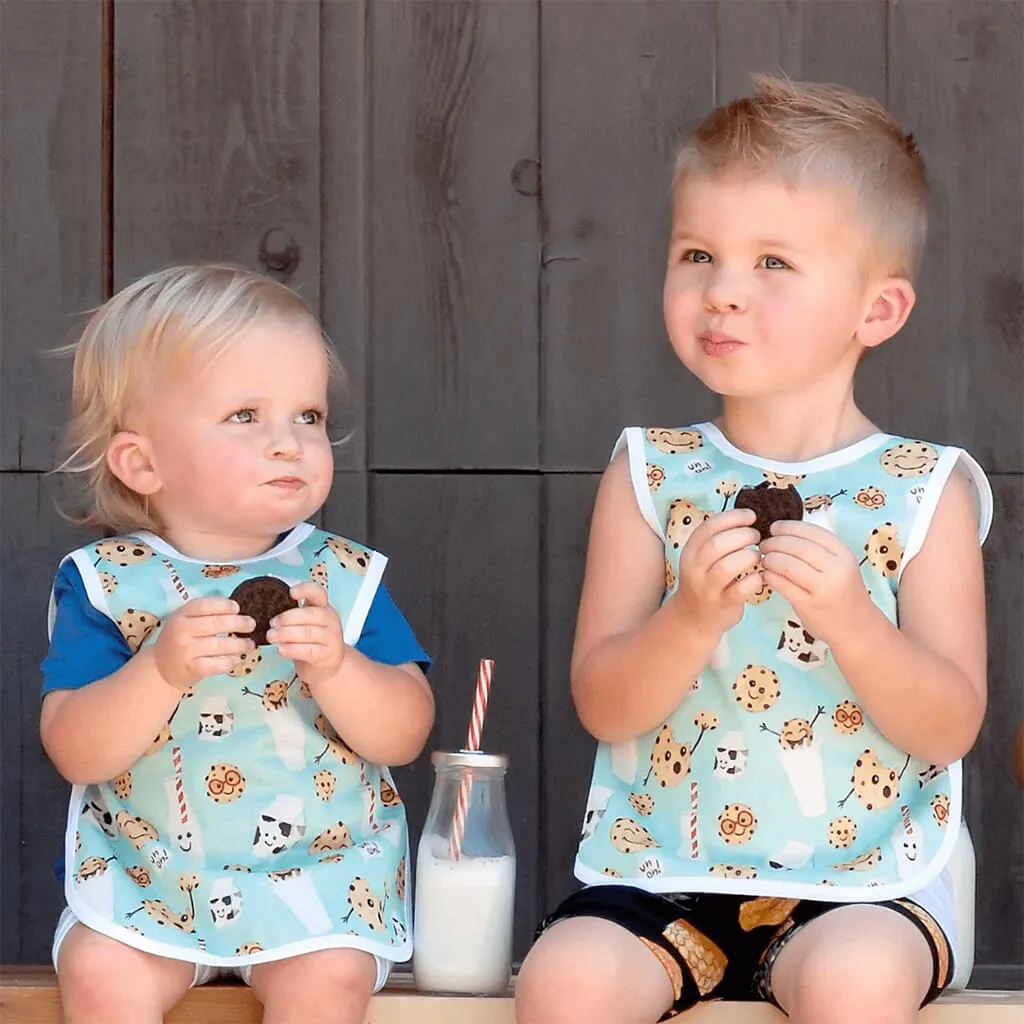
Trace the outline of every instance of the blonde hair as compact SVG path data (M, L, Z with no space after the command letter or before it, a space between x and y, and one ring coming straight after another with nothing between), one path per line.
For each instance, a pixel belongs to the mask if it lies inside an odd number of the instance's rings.
M918 265L926 237L930 191L923 160L911 134L905 134L891 113L882 105L838 85L793 82L783 78L761 75L755 77L755 93L714 110L686 139L677 157L672 186L674 195L691 174L720 174L735 171L775 174L791 185L837 185L847 190L878 258L889 275L911 277Z
M125 414L146 383L162 371L171 371L190 355L200 351L215 358L241 330L254 321L269 316L309 322L322 335L333 381L344 382L344 369L305 300L288 287L262 274L226 264L192 264L168 267L135 281L96 309L77 342L57 352L74 355L70 420L65 434L66 456L54 471L71 474L83 482L82 513L69 515L74 522L117 532L159 528L150 513L147 499L126 487L109 469L106 456L109 441L124 427Z

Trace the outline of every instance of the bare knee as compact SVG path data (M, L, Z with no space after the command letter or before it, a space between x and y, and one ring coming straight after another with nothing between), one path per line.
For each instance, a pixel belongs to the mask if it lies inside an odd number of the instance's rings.
M849 929L828 927L815 936L809 924L782 952L772 973L773 994L796 1024L843 1024L870 1021L874 1024L905 1024L913 1021L931 982L931 953L917 929L891 911L871 907L874 917L849 918Z
M628 1021L656 1021L670 1006L672 999L670 984L663 970L651 954L627 931L606 921L588 918L573 918L555 925L540 938L523 963L516 982L516 1019L519 1024L569 1024L573 1022Z
M135 1020L158 1019L190 988L194 971L193 965L150 955L85 927L79 923L74 926L62 942L58 957L58 983L66 1020L125 1020L126 1007L134 1007Z
M377 969L375 958L369 953L352 949L328 949L255 966L252 973L252 986L254 993L265 1005L265 1021L301 1020L310 1024L317 1022L361 1022L376 983Z

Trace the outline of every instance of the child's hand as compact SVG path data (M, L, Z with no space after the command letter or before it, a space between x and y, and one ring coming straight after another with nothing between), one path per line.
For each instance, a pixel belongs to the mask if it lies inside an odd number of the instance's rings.
M346 648L343 637L342 624L336 611L329 605L326 593L320 585L308 581L294 587L290 591L293 598L303 603L301 607L284 612L274 618L267 636L268 641L276 646L280 655L293 661L300 678L312 687L338 674L344 657Z
M682 550L679 569L679 588L673 599L680 614L702 631L716 638L741 620L746 601L754 595L763 583L758 571L760 555L756 547L760 537L752 526L756 517L751 509L735 509L717 514L704 522L693 533Z
M251 632L255 624L251 617L238 614L238 603L227 598L210 597L189 601L169 617L153 646L153 654L157 671L168 684L184 691L205 677L229 672L239 665L242 654L255 649L252 640L244 636L234 636L228 634Z
M817 638L831 644L835 632L859 621L861 614L874 608L861 574L855 555L838 537L822 527L800 521L781 521L773 524L771 537L762 542L764 581L792 605L805 629Z

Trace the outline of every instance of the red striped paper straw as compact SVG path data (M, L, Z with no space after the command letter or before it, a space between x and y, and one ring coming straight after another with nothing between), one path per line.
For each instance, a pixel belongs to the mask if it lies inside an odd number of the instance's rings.
M479 751L483 727L491 685L494 663L492 659L482 659L479 668L475 696L466 747L466 751ZM449 850L452 859L459 859L469 803L472 780L470 769L464 768L456 805Z

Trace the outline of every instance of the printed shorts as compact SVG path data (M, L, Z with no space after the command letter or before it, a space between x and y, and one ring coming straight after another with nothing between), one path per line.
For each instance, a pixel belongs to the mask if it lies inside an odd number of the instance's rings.
M586 887L572 894L541 924L538 936L553 924L573 917L596 917L616 923L637 937L655 956L669 977L675 999L670 1010L660 1019L667 1020L703 1000L767 1001L781 1009L771 992L771 972L778 955L804 924L847 904L773 897L756 897L719 894L656 894L631 886L610 884ZM948 940L931 915L907 898L873 904L901 914L919 929L931 949L934 967L931 985L922 1006L935 999L949 983L953 973L952 953Z

